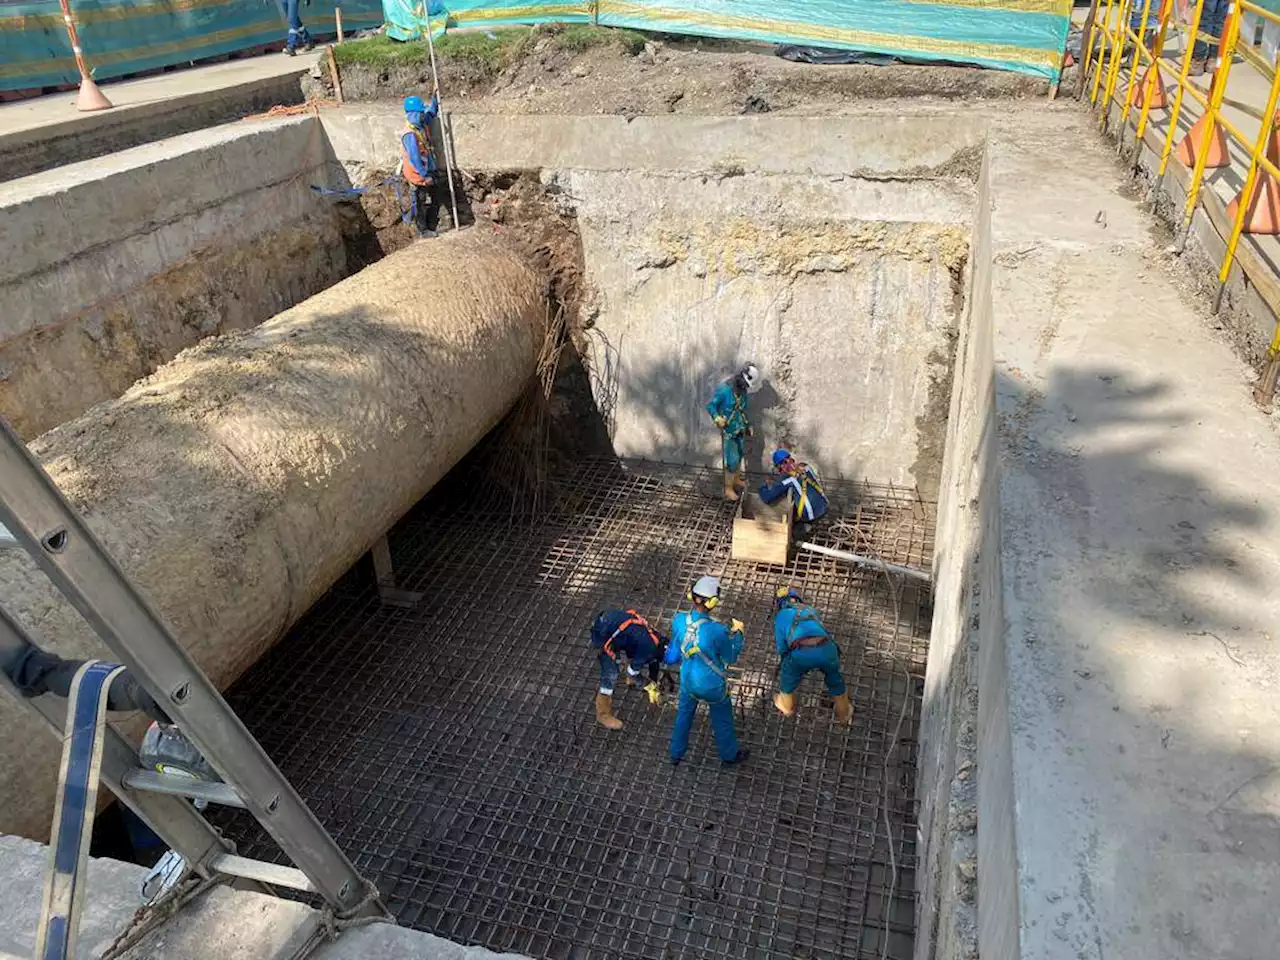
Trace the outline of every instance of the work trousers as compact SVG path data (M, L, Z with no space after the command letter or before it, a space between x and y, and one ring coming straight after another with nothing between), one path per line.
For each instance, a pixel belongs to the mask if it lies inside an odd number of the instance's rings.
M419 236L425 235L428 231L434 232L438 229L442 194L439 172L428 185L415 185L413 202L415 226Z
M739 746L736 735L731 701L726 692L717 701L703 700L687 692L682 688L680 694L677 713L670 743L670 755L673 760L681 760L687 751L693 722L699 703L708 703L710 721L720 759L725 762L735 761L739 753Z
M1199 26L1198 36L1211 35L1215 38L1222 38L1230 0L1204 0ZM1218 39L1210 41L1206 40L1197 41L1193 53L1193 59L1216 58L1218 47Z
M743 462L745 454L746 434L740 434L732 435L728 433L723 433L723 461L724 469L732 474L738 472Z
M600 684L599 693L611 696L620 674L619 662L608 654L601 652L598 657L600 670ZM660 664L656 658L650 661L628 664L627 670L628 676L634 679L642 677L642 669L647 667L648 679L654 682L658 680Z
M819 645L810 647L800 647L783 656L779 678L779 690L788 695L797 689L805 674L814 670L821 671L825 679L827 693L834 698L846 693L846 685L841 673L838 647L833 641L829 640Z
M301 45L306 45L312 41L306 27L301 22L299 7L300 0L285 0L286 16L288 25L287 48L292 50Z

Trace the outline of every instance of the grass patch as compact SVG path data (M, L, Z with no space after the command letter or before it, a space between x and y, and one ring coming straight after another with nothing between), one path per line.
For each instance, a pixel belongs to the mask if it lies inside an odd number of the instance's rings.
M617 47L630 56L635 56L643 51L646 39L643 34L632 30L601 27L588 24L575 24L566 26L555 38L558 46L570 52L580 53L593 48L612 45Z
M633 57L643 50L646 38L643 34L632 30L604 28L587 24L576 24L563 27L515 28L487 31L450 32L435 42L437 60L470 67L487 76L495 76L529 52L536 39L547 36L556 47L572 53L581 53L594 48L613 46ZM334 47L335 58L340 65L357 64L380 70L402 67L417 68L430 65L429 47L425 40L400 42L382 34L343 43Z
M438 60L469 65L487 74L496 74L515 61L527 50L534 31L530 28L515 28L498 31L449 33L434 42ZM430 50L426 40L404 42L393 40L383 34L343 43L334 47L334 56L340 64L358 64L379 69L402 67L420 67L430 64Z

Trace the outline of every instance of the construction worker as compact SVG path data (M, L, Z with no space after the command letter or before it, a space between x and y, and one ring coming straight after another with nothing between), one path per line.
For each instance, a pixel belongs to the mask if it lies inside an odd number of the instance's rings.
M728 766L747 760L749 751L738 745L727 683L727 669L741 654L744 643L743 623L733 619L728 627L711 616L720 601L720 583L716 577L702 576L686 595L694 607L691 611L677 613L672 622L672 641L668 646L665 662L671 665L680 664L680 682L679 703L670 744L670 759L673 767L681 763L687 750L692 724L699 704L706 702L720 760Z
M629 686L647 670L648 681L643 687L652 704L661 703L658 682L661 664L668 642L634 609L604 611L598 614L591 627L590 646L599 649L600 686L595 700L596 718L601 725L611 730L620 730L624 724L613 715L612 702L614 687L619 677L622 657L627 660L626 670Z
M287 40L284 52L291 57L296 56L297 46L301 44L306 52L310 52L314 47L314 43L306 27L301 22L299 7L301 1L310 7L310 0L283 0L284 13L288 26Z
M740 488L744 482L741 476L745 454L746 439L754 434L748 418L748 396L757 392L762 385L762 378L756 364L748 362L739 372L719 385L706 406L714 424L722 432L724 497L732 502L740 498Z
M412 95L405 98L406 129L401 138L402 164L402 176L413 189L411 209L418 237L436 238L442 196L439 181L439 172L430 129L439 109L438 89L427 106L419 96Z
M806 673L817 669L823 673L828 694L833 698L836 721L843 723L851 722L852 706L841 671L838 646L822 624L814 608L803 603L800 593L790 586L781 586L775 593L776 610L774 624L776 650L781 658L779 674L779 691L774 698L775 707L785 716L794 715L796 702L795 691Z
M760 499L767 504L773 504L789 493L796 523L806 525L823 517L827 511L829 505L816 471L811 465L796 460L791 452L783 447L773 451L772 458L775 475L771 482L762 485L759 490Z

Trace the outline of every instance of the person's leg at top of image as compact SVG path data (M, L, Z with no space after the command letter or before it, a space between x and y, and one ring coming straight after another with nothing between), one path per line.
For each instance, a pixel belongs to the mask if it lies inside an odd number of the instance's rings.
M288 31L285 52L291 56L295 54L298 46L302 46L305 50L310 51L314 45L307 29L301 22L299 6L302 2L309 6L311 0L285 0Z

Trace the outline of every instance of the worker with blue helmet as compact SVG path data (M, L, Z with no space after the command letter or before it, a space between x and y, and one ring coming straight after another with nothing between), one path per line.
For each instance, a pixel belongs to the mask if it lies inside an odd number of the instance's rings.
M672 636L663 661L669 665L680 664L680 685L678 709L670 743L670 761L678 766L687 751L693 722L699 703L706 703L719 757L727 766L747 760L749 751L740 747L736 736L732 707L727 685L728 667L738 659L744 646L743 623L733 619L728 627L711 615L720 602L720 584L716 577L702 576L686 595L693 609L677 613L672 622Z
M762 376L754 363L747 362L737 374L718 385L706 407L714 425L721 431L722 441L724 496L733 502L739 499L739 489L743 482L741 475L746 449L746 439L753 434L748 413L748 395L758 392L763 383Z
M805 675L811 671L820 671L824 675L827 693L832 697L836 720L841 723L851 723L852 707L846 684L841 674L840 653L837 644L823 625L815 609L805 603L797 590L789 586L781 586L775 593L776 611L774 621L775 645L781 660L779 674L779 691L774 698L775 707L785 716L793 716L797 699L795 693Z
M626 661L627 684L632 685L646 670L649 678L643 689L655 706L660 702L658 682L661 663L668 641L633 608L601 611L593 622L590 633L590 646L599 651L600 684L595 703L597 721L608 730L620 730L624 724L613 714L612 699L615 685L620 676L622 660Z
M404 99L406 127L401 136L401 174L412 188L411 213L419 237L437 237L439 213L443 198L437 161L431 134L431 126L439 110L439 96L436 90L429 104L425 104L420 96L412 95Z
M816 470L811 465L797 461L789 450L780 447L772 455L774 474L770 482L762 485L759 490L760 499L767 504L775 503L788 494L791 499L794 520L799 524L808 524L824 516L828 510L829 502L824 492Z

